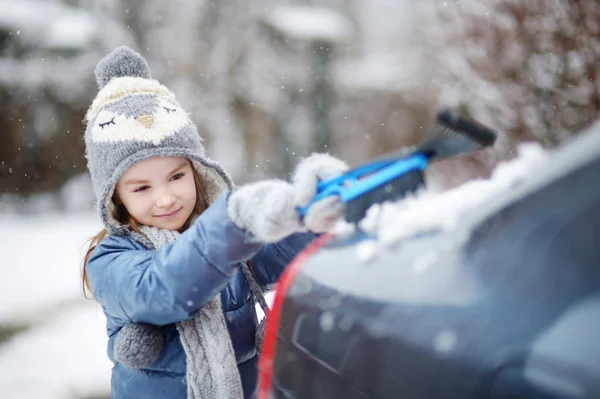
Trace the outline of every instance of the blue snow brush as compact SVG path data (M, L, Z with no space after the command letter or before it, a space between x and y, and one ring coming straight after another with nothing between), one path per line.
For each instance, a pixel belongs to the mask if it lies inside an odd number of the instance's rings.
M373 204L399 199L425 186L424 173L429 164L449 157L465 154L493 145L497 137L495 133L485 126L462 117L448 110L441 110L436 116L436 123L428 133L429 139L412 151L406 149L387 154L369 163L353 169L339 176L318 182L316 194L308 205L298 208L298 212L301 217L305 215L312 204L328 196L338 195L345 204L345 219L351 223L358 223L365 215L368 208Z

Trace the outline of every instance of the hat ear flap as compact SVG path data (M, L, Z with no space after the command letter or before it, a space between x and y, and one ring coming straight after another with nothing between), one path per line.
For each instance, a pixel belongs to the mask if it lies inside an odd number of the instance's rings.
M117 48L103 58L97 65L95 71L96 80L100 90L109 83L113 78L124 77L138 77L147 79L151 79L150 69L145 59L138 53L126 46L122 46Z

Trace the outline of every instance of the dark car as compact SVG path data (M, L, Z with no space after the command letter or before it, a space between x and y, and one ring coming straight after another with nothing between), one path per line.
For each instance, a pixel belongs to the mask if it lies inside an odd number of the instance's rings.
M348 237L322 236L292 262L279 283L274 305L269 317L260 362L260 398L389 398L400 399L533 398L537 399L600 398L600 124L549 155L547 160L529 171L524 180L462 214L454 228L427 229L388 245L378 245L372 257L361 256L361 246L378 240L377 234L358 231Z

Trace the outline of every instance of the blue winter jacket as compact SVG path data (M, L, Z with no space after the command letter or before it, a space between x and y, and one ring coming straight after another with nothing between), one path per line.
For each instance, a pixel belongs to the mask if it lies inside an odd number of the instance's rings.
M109 235L93 251L86 266L89 280L95 299L101 304L107 319L108 356L114 363L113 344L117 333L126 323L137 322L160 326L164 337L164 347L159 357L145 369L132 369L115 362L112 372L111 399L138 398L163 398L176 399L188 397L185 383L186 363L185 354L174 323L189 318L210 299L220 291L225 318L232 341L246 398L254 397L257 379L257 354L254 343L257 320L250 289L239 267L241 261L252 259L259 282L264 286L274 283L290 260L315 237L311 234L295 234L277 243L265 245L250 242L248 234L233 224L227 215L226 208L227 193L223 193L180 238L156 251L146 249L143 245L129 237Z

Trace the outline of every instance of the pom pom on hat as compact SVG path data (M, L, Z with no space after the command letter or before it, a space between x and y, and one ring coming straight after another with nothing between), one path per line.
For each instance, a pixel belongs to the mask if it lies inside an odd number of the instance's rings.
M145 59L139 54L126 46L122 46L117 48L101 60L97 65L95 71L96 80L100 90L114 78L123 77L138 77L147 79L151 78L150 69Z

